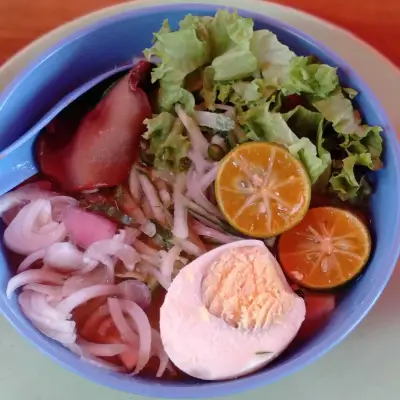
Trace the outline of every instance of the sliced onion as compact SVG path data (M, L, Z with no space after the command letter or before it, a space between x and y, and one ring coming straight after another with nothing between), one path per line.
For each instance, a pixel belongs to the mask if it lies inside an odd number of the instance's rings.
M216 103L215 108L226 111L225 115L226 115L231 118L235 119L236 111L235 113L235 108L232 106L230 106L222 104L217 104Z
M136 165L133 165L130 172L129 179L129 187L130 193L132 197L137 204L140 204L142 198L142 194L141 187L139 179L139 174L136 168Z
M134 243L138 236L140 236L141 232L137 229L132 228L130 227L126 227L124 230L125 234L124 239L124 243L131 246Z
M153 214L156 220L163 224L167 222L166 213L163 205L154 186L147 176L143 174L139 174L139 180L143 191L145 196L149 203Z
M88 274L84 275L75 275L70 277L65 281L63 286L61 290L63 296L66 297L71 295L79 290L90 287L95 285L99 285L108 283L107 273L103 268L99 268L94 271Z
M179 246L187 253L194 256L198 257L204 253L204 251L199 247L187 239L181 239L175 238L174 237L173 242Z
M75 333L65 333L54 330L41 325L41 324L34 321L32 321L32 324L42 333L52 339L64 345L67 345L75 343L77 337Z
M186 207L184 203L183 192L186 186L186 174L180 173L177 177L174 186L173 194L174 206L174 217L173 234L177 237L181 239L186 239L188 236L188 231L187 216L188 212Z
M114 324L123 340L131 345L135 348L139 346L139 339L135 331L130 327L123 314L122 308L120 303L118 299L112 298L108 298L108 304L112 320L113 320Z
M40 314L44 317L52 320L61 321L65 320L65 316L47 303L46 295L33 291L30 298L32 308L36 313Z
M191 117L186 114L181 105L175 105L175 110L179 118L182 122L185 127L189 137L192 148L199 152L201 155L206 156L208 147L208 142L202 133L199 127L196 123Z
M57 298L62 297L62 293L61 288L60 286L55 286L40 284L35 283L31 283L26 285L25 285L23 289L26 290L31 290L36 292L46 294L44 295L52 297Z
M49 200L51 201L52 207L52 215L54 220L58 222L62 222L64 218L64 215L67 209L71 207L77 207L79 203L77 200L71 197L67 196L57 195L58 196L51 197Z
M29 255L22 261L17 270L17 273L20 273L26 270L34 263L39 260L44 258L45 253L45 249L41 249Z
M191 160L194 166L194 169L200 174L204 174L204 172L212 167L214 163L205 159L203 155L199 153L196 149L191 149L188 154L189 159Z
M43 269L28 270L21 273L15 276L10 279L7 286L6 293L7 297L10 298L13 292L20 287L30 283L41 283L62 284L66 278L64 276L56 272L47 269Z
M156 330L152 329L152 356L155 356L154 355L158 357L160 361L159 367L156 374L156 377L161 377L164 373L168 367L169 362L169 358L166 352L163 347L160 335Z
M220 243L225 244L240 240L244 240L242 239L244 238L236 236L223 233L217 230L207 226L198 221L193 221L192 226L194 231L200 236L205 236L214 239Z
M126 372L125 368L105 361L93 355L78 345L74 343L74 344L65 346L69 349L69 350L76 354L83 360L87 362L100 368L107 369L116 372Z
M218 218L223 218L221 213L217 207L208 200L204 194L200 185L202 178L192 167L188 172L187 187L187 196L195 202L195 203L214 216Z
M161 262L161 258L158 254L157 258L156 256L151 256L144 254L142 254L141 257L143 262L154 266L158 268ZM138 263L138 267L140 264L142 263Z
M152 207L151 207L150 203L146 197L145 196L142 200L141 205L143 212L145 216L148 220L155 218L155 216L153 213Z
M18 301L26 317L30 319L33 324L42 332L49 336L52 332L53 337L55 333L66 334L70 335L75 333L75 322L61 319L54 319L49 317L42 314L41 311L34 308L35 306L37 309L37 304L32 302L32 295L35 293L31 291L24 291L18 296Z
M205 174L202 176L200 182L199 181L200 190L204 192L215 180L217 175L220 164L219 162L214 164L212 168Z
M135 249L140 253L154 257L159 257L159 254L157 250L149 246L143 242L139 240L136 240L134 244Z
M59 311L65 314L71 313L75 308L84 303L92 299L103 296L111 296L118 295L120 289L115 285L106 285L96 285L86 288L77 291L66 298L60 302L56 308Z
M19 188L5 194L0 197L0 217L2 217L4 212L13 208L21 204L29 202L33 200L42 199L47 199L55 195L50 191L51 187L51 183L44 181L27 184Z
M56 242L63 240L66 234L66 230L63 223L55 223L52 219L52 212L51 203L47 200L41 199L37 199L26 205L22 209L6 229L4 233L4 243L8 248L18 254L27 255L46 248ZM43 228L50 224L51 228L47 233Z
M94 356L99 357L111 357L122 353L130 349L126 344L103 344L88 342L81 338L78 338L77 343L84 351L89 353Z
M75 247L72 243L66 242L59 243L52 244L46 251L43 260L44 264L53 268L54 269L58 269L64 271L75 271L81 269L83 265L83 253Z
M148 307L151 303L151 293L147 285L142 282L135 280L126 280L118 284L118 286L120 289L120 296L126 299L130 300L134 302L144 309Z
M218 113L207 111L195 111L195 117L199 125L207 127L214 129L218 131L230 131L234 129L235 125L235 121L226 114L228 113Z
M107 266L109 273L109 278L111 282L114 275L114 268L115 262L113 258L116 258L121 260L128 271L133 271L136 263L140 261L140 257L136 250L133 247L121 242L118 238L112 238L114 239L102 240L91 245L86 251L84 255L84 261L88 262L91 261L97 261L102 263Z
M154 179L154 184L158 191L161 200L165 208L167 209L171 206L172 202L171 194L170 193L168 189L168 187L165 181L160 178L159 178L155 180Z
M168 289L172 280L172 276L174 264L177 260L182 250L179 246L173 246L163 258L162 263L160 269L161 273L165 278L166 283L167 281L167 287L163 286L166 290Z
M151 327L148 318L142 309L138 305L131 301L127 300L118 300L119 303L123 312L127 313L135 324L139 337L139 345L140 343L138 361L134 373L136 374L140 372L146 365L150 359L151 349Z
M164 276L158 268L150 263L141 263L141 270L147 274L148 274L154 277L161 286L167 290L169 288L171 281L165 276Z

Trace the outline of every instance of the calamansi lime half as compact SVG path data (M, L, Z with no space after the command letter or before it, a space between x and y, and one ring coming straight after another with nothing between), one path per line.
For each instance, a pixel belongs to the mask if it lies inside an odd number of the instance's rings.
M252 142L238 146L226 155L222 161L218 172L215 184L217 202L222 212L230 224L239 231L249 236L261 238L275 236L291 228L300 222L308 210L311 194L311 185L307 172L299 160L294 157L284 148L274 144L265 142Z
M329 207L317 207L309 210L304 219L295 227L281 236L278 243L278 254L281 265L286 274L300 285L314 289L330 289L344 284L352 279L360 273L368 261L371 250L371 238L367 227L357 216L350 212L339 208Z

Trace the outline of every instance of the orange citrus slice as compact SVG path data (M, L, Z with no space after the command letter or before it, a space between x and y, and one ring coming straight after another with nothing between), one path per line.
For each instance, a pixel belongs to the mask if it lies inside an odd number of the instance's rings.
M371 238L367 227L357 216L350 212L342 209L331 207L317 207L309 210L304 219L293 229L281 235L278 244L278 254L280 263L287 276L302 286L314 289L329 289L343 285L358 275L366 264L369 258L371 250Z
M311 185L307 172L299 160L294 157L284 148L274 144L265 142L251 142L236 147L224 157L219 168L215 183L215 189L218 205L229 223L237 230L249 236L262 238L275 236L291 228L300 222L308 210L311 194Z

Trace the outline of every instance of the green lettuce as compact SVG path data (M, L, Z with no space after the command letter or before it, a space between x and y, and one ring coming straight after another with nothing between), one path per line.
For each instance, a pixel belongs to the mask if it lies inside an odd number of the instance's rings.
M316 146L312 143L310 139L303 137L293 144L288 147L289 152L300 160L306 168L308 172L312 184L314 184L323 173L327 169L330 164L330 157L320 157L317 151Z
M308 172L311 182L315 183L328 167L331 162L330 154L323 148L322 131L323 118L318 114L299 107L289 114L282 114L269 111L269 104L253 108L240 117L240 121L247 131L247 140L263 140L276 143L285 146L289 151L293 155L302 161ZM300 137L290 128L289 123L294 117L297 125L297 120L302 119L304 123L301 131L299 130ZM316 140L318 135L320 138L318 147L311 141L310 137Z
M337 73L337 69L324 64L313 63L311 57L296 57L291 60L287 76L282 85L282 90L285 95L306 93L318 98L325 98L337 88L339 84Z
M374 126L367 131L366 136L361 138L357 135L340 135L343 139L343 143L340 144L341 147L346 150L347 154L350 156L354 154L362 154L366 153L370 154L374 169L380 169L382 165L380 158L383 149L382 145L383 141L381 134L382 129L380 127Z
M270 112L269 107L269 104L268 104L251 109L238 118L242 124L247 128L249 133L252 138L258 138L258 140L262 140L279 144L287 147L299 140L298 138L289 127L284 119L282 114L278 113Z
M216 81L226 81L247 78L252 76L255 72L257 68L257 61L253 54L248 50L240 48L234 48L217 57L213 60L211 65L215 72L214 79Z
M171 33L167 22L165 22L160 31L154 35L154 43L152 47L144 51L145 57L149 60L154 56L160 58L162 63L152 70L152 82L160 81L160 88L159 101L161 109L167 111L171 111L175 103L180 103L184 105L186 109L194 108L194 100L192 94L184 89L184 83L186 76L200 67L206 64L210 61L210 48L208 44L197 37L196 31L193 27L189 27Z
M258 67L262 72L262 75L266 85L271 87L280 88L287 77L291 60L295 58L295 54L286 46L279 42L275 34L267 30L259 30L254 32L251 42L250 49L257 59Z
M362 166L366 167L370 169L374 169L370 153L364 153L362 154L353 155L348 157L343 160L343 166L340 172L334 173L331 178L330 181L332 188L338 195L342 200L346 200L353 199L358 195L360 189L362 188L363 182L366 182L364 177L358 181L355 175L354 170L355 166Z
M149 141L149 147L146 153L154 156L154 168L161 170L170 170L174 172L179 172L182 161L181 160L186 157L190 147L190 143L188 139L184 134L184 128L180 120L167 112L163 112L151 119L147 119L143 122L147 125L147 130L142 136Z
M224 104L229 103L233 105L239 113L245 107L248 109L265 103L275 93L275 89L272 89L265 86L262 79L255 79L248 81L235 80L226 82L214 82L213 78L214 74L214 70L211 68L205 68L204 75L202 94L207 108L213 110L217 100Z
M194 30L199 38L204 41L208 45L214 71L214 79L217 81L226 81L245 78L250 76L257 70L257 61L250 49L250 41L253 35L253 28L254 22L249 18L240 17L236 12L232 13L226 10L219 10L214 17L198 17L190 15L186 16L180 23L180 28L184 30Z
M320 98L324 98L329 94L337 87L339 83L336 69L324 64L315 63L312 57L305 57L297 56L285 45L279 42L275 34L267 30L260 30L253 33L250 49L256 57L261 72L266 85L281 89L285 95L305 93Z
M190 15L186 16L180 23L180 28L185 29L195 27L198 37L210 44L212 59L216 58L234 48L246 49L250 49L250 41L253 35L253 29L254 23L252 19L239 16L236 12L231 13L227 10L219 10L214 17L205 16L201 17Z
M326 120L332 122L334 130L340 134L349 135L356 135L362 138L368 135L371 130L378 132L382 131L380 127L373 127L361 124L361 120L359 114L354 109L350 100L345 97L340 89L338 89L332 93L329 97L313 102L313 106L323 115Z

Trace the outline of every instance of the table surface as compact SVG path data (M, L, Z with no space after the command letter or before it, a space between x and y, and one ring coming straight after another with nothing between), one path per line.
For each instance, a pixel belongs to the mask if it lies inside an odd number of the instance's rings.
M398 373L400 354L400 345L389 350L385 344L393 343L393 334L400 326L400 316L398 312L400 268L398 268L378 304L357 329L357 335L351 335L339 346L322 359L304 370L265 389L253 391L246 395L230 396L228 400L239 400L247 397L256 400L268 398L276 400L286 400L295 396L297 400L335 399L340 385L343 390L344 398L376 400L382 397L386 400L399 399L400 385ZM88 382L56 365L49 358L40 356L36 349L15 333L10 325L0 316L0 398L10 400L69 400L73 393L79 394L79 400L86 398L101 400L115 399L134 400L145 399L139 396L119 394L112 390ZM400 47L396 41L400 38L400 3L395 0L283 0L278 3L294 6L324 18L348 29L378 49L400 67ZM0 65L16 52L36 38L68 20L102 7L119 3L112 0L69 0L62 2L51 0L0 0ZM343 366L343 354L357 354L358 364L364 368L350 371ZM28 361L35 360L35 364L23 366L23 376L21 376L21 363L24 359ZM313 382L309 389L305 391L305 382ZM324 392L315 391L317 382ZM39 388L37 382L49 382ZM376 336L380 341L371 347ZM372 360L376 361L368 367ZM381 356L385 363L380 362ZM326 367L328 363L330 374Z
M400 4L398 0L278 0L279 3L295 7L319 16L346 28L354 33L378 49L400 67L400 47L398 43L400 36ZM69 0L65 1L45 0L0 0L0 64L34 39L63 23L76 17L94 10L122 2L117 0Z

